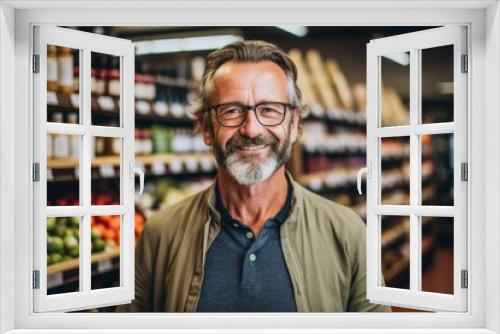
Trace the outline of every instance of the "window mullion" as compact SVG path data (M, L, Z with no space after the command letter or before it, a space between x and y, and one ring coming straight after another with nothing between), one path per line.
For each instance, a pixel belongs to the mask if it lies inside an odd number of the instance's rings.
M410 207L411 209L410 220L410 289L413 293L420 289L421 267L421 244L419 218L413 210L420 204L421 180L421 159L420 152L419 137L416 132L416 128L420 122L421 94L421 61L420 52L417 48L410 51L410 126L411 130L410 135Z
M83 49L82 53L81 72L81 90L80 90L82 121L83 126L86 130L83 136L82 151L82 155L80 160L82 172L80 182L83 206L87 209L83 217L80 229L80 277L81 291L86 292L91 292L91 243L90 239L91 223L90 211L91 199L91 144L92 140L91 135L88 131L91 123L91 61L89 49Z

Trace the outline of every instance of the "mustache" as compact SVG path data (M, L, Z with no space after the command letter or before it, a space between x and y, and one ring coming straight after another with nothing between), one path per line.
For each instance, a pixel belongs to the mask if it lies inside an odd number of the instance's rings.
M272 145L273 147L277 145L277 139L271 136L260 135L257 137L252 137L254 138L238 135L236 135L229 139L226 145L228 152L233 152L235 148L240 147L258 146L263 145Z

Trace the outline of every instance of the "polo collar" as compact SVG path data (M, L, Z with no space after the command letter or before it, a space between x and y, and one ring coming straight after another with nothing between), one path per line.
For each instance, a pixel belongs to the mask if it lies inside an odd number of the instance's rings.
M285 170L285 174L288 180L289 187L289 191L288 195L291 200L286 202L290 205L288 212L281 214L284 208L279 212L275 218L282 219L281 222L291 222L296 220L295 218L300 208L300 203L302 203L302 200L304 188L294 180L289 172ZM217 183L217 176L214 181L206 190L205 200L208 208L208 212L212 219L210 220L218 225L220 225L223 218L221 214L217 209L216 199Z

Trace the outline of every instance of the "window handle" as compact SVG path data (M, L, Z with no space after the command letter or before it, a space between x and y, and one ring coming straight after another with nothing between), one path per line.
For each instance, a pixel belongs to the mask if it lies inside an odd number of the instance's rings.
M144 187L144 174L143 170L135 166L133 162L131 162L130 165L130 177L134 179L136 174L139 175L139 180L140 184L139 189L139 195L143 193Z
M366 177L369 178L371 177L370 170L371 172L371 164L369 163L367 164L369 165L359 169L357 173L357 189L359 194L362 195L361 185L362 179L362 175L366 173Z

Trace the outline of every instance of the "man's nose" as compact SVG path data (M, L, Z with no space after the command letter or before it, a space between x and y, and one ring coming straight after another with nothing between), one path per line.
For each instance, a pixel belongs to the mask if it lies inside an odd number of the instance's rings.
M256 137L260 134L261 134L263 126L261 125L257 119L255 109L250 109L250 107L247 111L245 119L243 123L240 127L239 130L240 134L251 138Z

